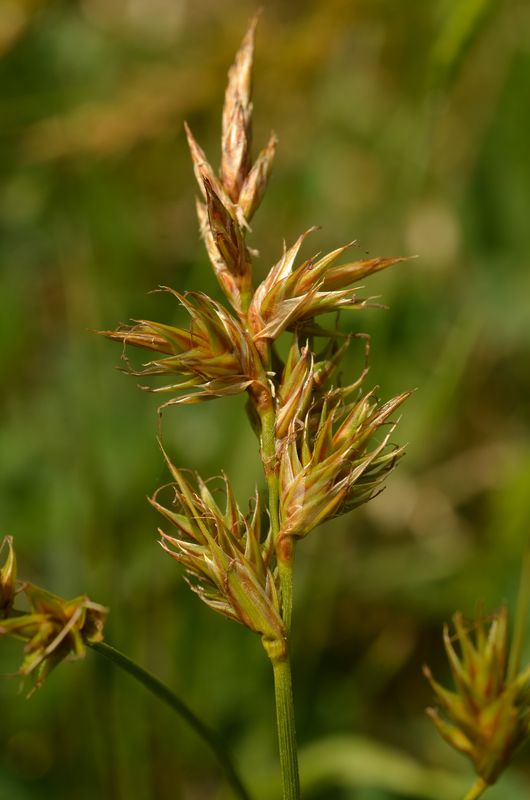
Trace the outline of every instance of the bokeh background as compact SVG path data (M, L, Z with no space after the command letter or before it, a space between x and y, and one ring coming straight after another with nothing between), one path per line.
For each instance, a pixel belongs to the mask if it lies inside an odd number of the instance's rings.
M403 413L398 440L408 442L408 454L378 500L312 534L298 549L293 650L298 728L306 800L453 800L464 791L472 776L469 765L439 739L422 711L433 698L420 669L426 660L446 682L441 626L457 608L472 617L478 600L491 612L505 599L514 607L521 559L530 531L530 8L524 0L317 0L262 2L255 73L255 134L260 147L273 127L280 141L272 183L252 230L262 273L278 258L283 244L314 223L323 226L305 251L330 249L357 237L361 255L419 254L418 259L371 278L370 293L381 295L390 308L353 315L349 324L372 335L371 382L383 397L417 386ZM120 348L90 333L133 318L179 319L172 298L148 292L159 285L218 292L195 228L195 187L182 129L186 118L215 165L218 161L221 106L226 72L256 3L246 0L3 0L0 9L1 163L0 208L1 530L16 535L22 575L68 597L84 592L111 608L107 638L166 680L207 722L222 732L259 800L279 797L271 674L256 636L208 611L188 590L177 567L156 545L156 517L144 498L167 478L156 442L158 400L119 372ZM13 680L0 683L0 800L70 799L156 800L228 797L216 764L197 736L136 685L90 652L84 663L62 666L29 702ZM243 504L262 477L240 397L165 413L164 442L174 461L210 476L225 467ZM530 792L530 775L524 751L489 797L523 800ZM15 668L19 647L1 642L0 672Z

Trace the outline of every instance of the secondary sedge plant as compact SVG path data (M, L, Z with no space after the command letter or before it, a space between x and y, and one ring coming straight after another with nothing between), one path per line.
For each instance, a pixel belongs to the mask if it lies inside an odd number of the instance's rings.
M385 402L363 387L367 369L349 383L340 381L339 366L351 343L360 342L368 355L368 339L364 334L346 335L337 327L325 329L317 319L328 312L358 311L376 304L360 295L360 281L405 259L377 258L339 262L354 243L300 261L299 252L312 227L284 252L256 288L251 264L256 252L247 245L251 220L263 200L277 146L274 133L253 162L251 80L256 20L252 21L229 73L223 111L220 171L217 175L187 125L186 132L200 195L196 206L201 236L224 297L224 304L202 292L183 292L165 287L190 318L184 329L146 319L103 334L110 339L151 352L149 360L130 374L165 377L164 385L151 389L169 395L162 407L200 402L246 392L249 421L255 430L268 491L266 499L257 491L246 510L239 508L228 476L223 474L214 486L195 472L178 468L163 449L171 480L149 499L165 521L159 531L162 548L184 568L190 588L211 608L257 632L273 669L280 759L284 800L298 800L300 794L289 647L292 609L293 567L297 543L319 525L372 499L403 454L403 448L390 443L397 411L411 393L405 392ZM471 757L479 777L467 798L477 798L495 780L529 733L530 677L528 670L519 675L520 651L507 668L507 613L503 608L488 626L478 620L474 643L459 614L454 617L460 657L447 630L443 637L458 692L448 692L425 670L448 721L433 710L428 711L440 732L450 743ZM18 581L12 537L1 543L7 554L0 570L0 633L25 641L24 659L18 675L33 678L33 692L62 659L82 657L88 645L133 675L197 729L218 756L238 797L249 798L223 743L171 690L102 639L107 610L84 596L68 601L31 584ZM280 358L275 344L284 333L291 337L286 359ZM16 596L25 596L25 611L15 608Z

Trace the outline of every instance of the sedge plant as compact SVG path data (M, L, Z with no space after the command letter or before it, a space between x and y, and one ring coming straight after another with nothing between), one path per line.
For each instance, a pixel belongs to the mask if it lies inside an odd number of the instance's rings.
M163 376L164 384L152 390L170 396L162 407L194 403L246 392L249 418L256 433L268 491L266 506L258 491L250 502L248 512L238 506L229 478L223 474L216 490L196 472L183 471L163 452L172 481L150 499L166 523L160 530L161 546L185 569L190 587L212 609L258 633L274 673L279 748L284 800L295 800L300 796L289 646L293 595L293 567L297 543L324 521L347 512L375 496L404 451L390 443L395 413L409 395L408 391L382 403L373 391L362 388L366 370L349 384L339 381L339 363L355 337L322 327L317 318L329 312L358 311L374 304L359 294L359 281L402 260L398 258L377 258L339 262L354 243L302 260L297 257L305 240L315 229L306 230L283 254L256 288L252 268L254 252L247 243L252 219L262 201L271 171L276 145L274 132L254 161L251 154L252 116L251 81L256 20L252 21L229 73L222 118L221 167L217 175L187 125L186 132L200 195L196 205L199 226L206 251L225 298L224 304L202 292L182 292L166 287L189 316L189 327L180 328L146 319L104 334L113 340L152 352L151 359L130 373L141 376ZM281 359L276 344L284 333L291 337L287 357Z
M256 491L245 510L238 504L229 477L224 474L213 482L175 464L162 446L170 480L149 499L164 521L159 530L161 547L184 569L189 586L207 606L258 634L273 671L283 800L299 800L300 794L290 655L294 560L297 544L322 522L348 512L375 497L405 450L391 442L398 411L411 392L381 402L374 389L364 389L367 367L349 381L341 380L340 363L352 344L369 351L366 334L345 334L337 324L325 326L320 316L361 311L376 304L361 294L360 281L405 259L400 257L346 260L353 243L301 260L298 252L316 229L309 229L287 248L257 287L254 280L250 224L263 199L271 172L277 141L274 132L253 161L252 154L252 68L256 20L252 21L230 70L223 108L220 169L217 175L187 124L186 133L199 192L196 206L200 233L224 299L162 286L189 317L185 328L147 319L102 334L116 342L149 352L148 361L127 371L143 377L161 376L164 384L148 388L169 397L160 408L206 401L246 393L249 420L256 434L267 492ZM461 656L446 631L445 643L458 693L449 693L425 670L449 722L432 709L430 714L443 736L473 759L479 778L467 798L478 797L497 777L529 733L529 672L519 673L520 651L507 666L507 618L503 609L488 627L479 621L473 643L459 615L454 618ZM25 655L18 674L32 679L32 690L39 687L52 669L66 658L82 658L88 646L123 668L192 725L217 755L238 798L250 798L222 739L201 722L188 706L160 681L102 639L107 609L83 596L68 601L18 578L12 537L5 537L2 545L6 554L0 573L0 633L25 641ZM290 339L281 358L278 340Z

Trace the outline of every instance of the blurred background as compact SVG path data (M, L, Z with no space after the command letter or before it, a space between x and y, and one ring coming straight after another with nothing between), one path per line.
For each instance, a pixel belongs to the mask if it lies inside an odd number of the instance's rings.
M273 127L281 141L269 190L252 228L261 275L277 260L283 244L314 223L323 226L303 252L326 251L356 237L362 254L420 256L372 278L368 289L390 307L350 316L349 325L372 335L370 384L385 398L409 388L418 388L404 409L397 439L408 444L408 453L379 499L313 534L298 547L293 648L296 704L305 797L312 800L454 800L471 783L471 767L440 740L423 712L433 696L420 670L426 660L440 679L449 682L442 650L441 626L458 608L469 618L480 600L489 612L506 600L514 608L521 559L530 531L530 103L530 6L523 0L434 0L422 3L403 0L263 1L255 70L255 143L260 148ZM3 0L0 9L0 207L1 531L16 536L22 575L68 597L85 592L111 608L106 637L165 680L228 741L258 800L279 797L271 674L257 636L209 611L189 592L178 567L156 544L157 518L144 497L168 479L156 444L158 400L119 372L121 348L90 333L134 318L181 319L170 297L148 292L161 284L219 294L197 234L194 207L195 186L183 133L185 118L213 162L218 164L221 108L226 72L257 3L250 0ZM196 735L130 680L91 652L84 663L61 666L29 702L11 681L0 682L0 800L228 798L217 765ZM210 476L225 467L243 504L261 478L254 437L246 423L241 397L166 412L163 437L174 461ZM488 797L521 800L530 794L530 773L524 753ZM0 672L14 670L20 648L2 641Z

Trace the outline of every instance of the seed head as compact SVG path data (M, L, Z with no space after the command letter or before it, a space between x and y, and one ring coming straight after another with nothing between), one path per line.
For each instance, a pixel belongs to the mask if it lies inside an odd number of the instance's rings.
M249 27L229 73L222 118L221 167L218 178L187 124L185 128L195 174L203 200L196 201L200 232L215 273L228 300L239 314L245 314L252 292L252 271L250 254L244 242L250 220L261 202L270 176L276 147L276 136L272 134L253 165L251 158L252 128L252 105L251 92L255 29L257 21L255 16Z
M277 141L276 133L272 132L266 147L261 150L252 168L246 177L242 185L237 204L243 215L246 220L250 220L260 205L269 181L276 149Z
M254 293L249 309L249 323L256 339L275 339L285 330L293 330L296 326L321 314L342 309L357 309L369 306L371 301L357 297L357 288L350 286L361 278L406 259L402 258L360 260L332 268L334 261L355 243L350 243L321 257L316 256L295 267L295 260L306 237L317 228L313 227L300 236L292 247L284 251L283 255Z
M456 691L447 690L435 681L429 668L425 667L424 672L434 691L441 708L443 716L435 708L428 708L427 712L441 735L450 745L471 758L477 775L489 785L496 781L515 753L530 736L530 667L512 679L508 679L507 668L509 644L507 610L504 605L487 624L480 616L470 628L466 628L461 613L456 613L453 618L455 636L451 637L446 625L444 629L444 643ZM458 642L460 653L454 647L454 641Z
M290 349L276 396L277 411L276 416L276 437L279 441L286 436L295 419L299 420L304 417L312 398L315 372L314 357L307 344L300 349L298 338L295 334Z
M254 17L237 52L233 66L229 70L222 120L222 143L221 180L228 194L234 202L238 200L241 188L250 168L250 156L252 133L252 68L257 17Z
M31 676L34 680L31 694L42 685L45 679L58 664L65 659L73 660L83 658L86 652L86 646L103 640L103 629L108 611L102 606L92 602L87 596L81 596L68 601L28 582L21 588L30 605L30 610L26 613L0 620L0 635L12 636L25 642L24 657L21 667L16 674L25 677Z
M139 320L135 326L101 333L109 338L159 353L165 356L146 363L140 370L130 369L131 374L145 376L153 375L182 376L185 380L151 390L159 392L184 393L171 400L167 404L195 403L216 397L239 393L264 378L260 359L252 340L236 318L218 303L204 294L191 292L182 295L172 289L164 289L176 297L191 317L190 329L185 330L153 321Z
M287 437L282 441L280 457L281 536L303 536L323 521L365 503L379 491L382 483L403 453L403 448L389 447L389 439L394 427L377 442L373 442L373 437L381 426L388 425L391 416L411 393L405 393L384 404L379 404L371 392L352 403L346 403L343 398L345 390L330 391L324 399L314 433L310 409L302 425L299 418L293 417Z
M192 482L164 456L175 482L158 490L149 502L171 523L175 532L171 534L160 529L162 547L176 560L184 566L190 578L190 586L207 605L223 615L240 622L253 631L259 633L265 641L283 642L285 635L281 618L279 592L270 565L273 546L270 537L262 541L260 500L256 494L253 508L245 516L236 502L229 479L223 475L221 479L224 497L224 507L220 507L208 485L194 472ZM173 493L173 501L170 506L159 501L161 492L170 488Z

